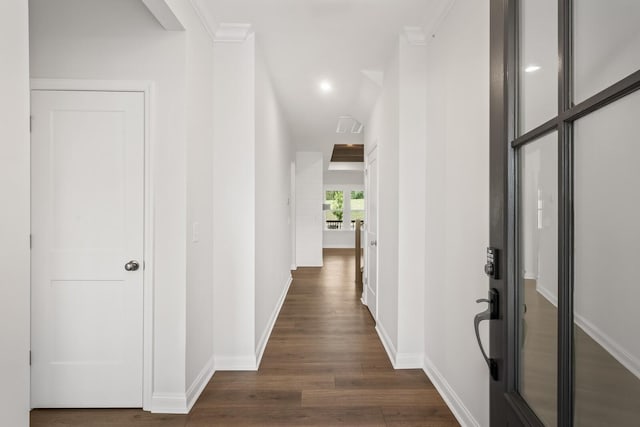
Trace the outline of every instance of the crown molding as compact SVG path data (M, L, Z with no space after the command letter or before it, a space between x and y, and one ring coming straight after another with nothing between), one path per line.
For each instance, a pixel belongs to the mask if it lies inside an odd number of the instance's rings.
M191 0L190 2L192 7L201 23L206 32L212 41L215 41L215 32L207 18L200 1L198 0Z
M241 43L247 40L252 33L252 25L245 23L221 23L214 35L214 42L219 43Z
M421 46L427 45L426 44L427 39L422 27L405 26L404 29L404 33L410 45Z
M156 19L165 30L170 31L184 31L185 27L167 2L166 0L142 0L142 2Z

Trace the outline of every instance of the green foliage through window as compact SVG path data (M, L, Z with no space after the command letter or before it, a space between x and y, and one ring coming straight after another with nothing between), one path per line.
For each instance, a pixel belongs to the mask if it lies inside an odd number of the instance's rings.
M345 201L345 192L341 190L327 190L325 193L325 200L324 202L328 209L325 212L325 226L327 230L354 230L354 225L356 220L365 220L365 206L364 191L360 190L347 192ZM343 221L348 223L343 225Z
M351 199L354 200L364 200L364 191L352 191L351 194Z
M364 191L351 191L350 208L350 218L352 223L359 219L364 221L365 217L365 208Z
M326 219L329 220L336 220L341 221L343 220L344 198L344 193L341 191L326 191L325 199L325 203L330 205L330 210L327 214Z

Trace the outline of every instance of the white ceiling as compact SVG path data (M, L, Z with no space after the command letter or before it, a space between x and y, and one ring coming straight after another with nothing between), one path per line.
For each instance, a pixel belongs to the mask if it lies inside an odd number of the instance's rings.
M433 18L441 13L446 0L196 0L213 30L221 23L251 23L256 35L256 42L269 69L279 98L290 125L290 129L298 150L312 150L325 151L327 158L334 143L360 143L363 135L337 135L335 131L339 116L351 115L364 122L375 99L377 85L364 76L363 70L382 71L390 56L404 26L424 26L434 22ZM318 86L322 79L330 79L334 88L331 94L322 94Z

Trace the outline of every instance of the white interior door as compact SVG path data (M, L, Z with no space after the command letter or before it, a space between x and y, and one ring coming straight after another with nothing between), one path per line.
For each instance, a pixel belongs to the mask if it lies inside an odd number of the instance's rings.
M365 288L366 296L365 300L370 311L375 320L377 317L377 294L378 270L377 266L378 252L377 240L378 218L378 175L377 148L374 149L367 158L366 188L365 192L366 204L366 272L367 282Z
M32 407L142 407L143 365L144 117L144 94L134 92L32 91L32 403Z

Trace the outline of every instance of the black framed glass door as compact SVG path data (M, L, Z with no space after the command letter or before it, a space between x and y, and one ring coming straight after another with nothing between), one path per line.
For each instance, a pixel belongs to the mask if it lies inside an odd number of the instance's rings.
M640 91L640 2L630 0L491 0L491 244L498 261L490 281L491 295L496 295L490 329L492 378L491 385L491 425L598 426L633 426L640 420L640 327L640 275L636 270L640 254Z

